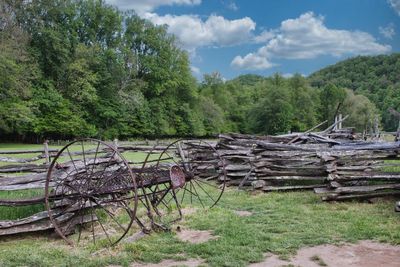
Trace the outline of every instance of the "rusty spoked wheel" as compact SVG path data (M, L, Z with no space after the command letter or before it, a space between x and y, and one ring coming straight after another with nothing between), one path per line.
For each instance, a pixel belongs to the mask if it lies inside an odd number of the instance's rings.
M213 208L220 200L225 188L226 174L224 161L219 155L215 148L207 142L199 140L177 140L166 147L160 154L156 163L154 172L159 181L164 181L167 175L170 179L170 183L157 183L153 192L163 192L163 194L153 194L152 203L159 207L163 206L173 210L176 204L180 214L180 207L185 204L191 204L195 203L204 208ZM173 168L178 165L179 170Z
M113 245L120 241L129 231L134 221L138 202L136 179L128 163L120 153L113 147L99 140L91 139L82 139L70 143L60 150L53 160L48 170L45 188L45 204L50 220L58 235L72 245L81 242L100 242L106 245Z

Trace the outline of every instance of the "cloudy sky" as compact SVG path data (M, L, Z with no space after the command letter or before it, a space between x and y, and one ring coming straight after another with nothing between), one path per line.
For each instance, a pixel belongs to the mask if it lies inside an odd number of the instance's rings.
M160 25L167 24L169 32L176 35L182 48L189 52L193 74L200 79L203 74L218 71L226 78L230 79L238 75L248 73L267 75L277 72L287 76L297 73L307 75L323 67L352 56L384 54L400 51L400 0L235 0L105 0L123 10L134 9L140 16Z

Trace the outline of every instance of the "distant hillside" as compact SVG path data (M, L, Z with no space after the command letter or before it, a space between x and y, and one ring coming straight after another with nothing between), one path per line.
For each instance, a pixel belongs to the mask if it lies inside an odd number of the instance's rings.
M368 56L360 56L346 60L320 70L310 75L308 79L311 85L315 87L322 87L327 84L331 83L337 86L351 89L360 94L367 96L380 110L384 127L387 130L394 130L397 126L396 120L388 113L387 109L392 107L400 111L400 53L395 53L390 55Z
M262 81L265 80L265 77L259 75L251 74L244 74L246 75L241 75L231 80L231 82L236 82L242 85L243 86L253 86Z

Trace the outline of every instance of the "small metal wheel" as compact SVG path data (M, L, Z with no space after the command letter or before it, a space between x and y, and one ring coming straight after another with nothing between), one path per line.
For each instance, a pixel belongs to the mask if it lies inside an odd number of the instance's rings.
M161 209L169 211L178 210L179 214L179 219L182 215L180 210L183 204L191 204L196 203L205 208L212 208L218 203L225 189L226 174L224 161L219 155L215 148L208 143L200 140L179 140L170 144L160 153L157 162L151 167L147 166L142 169L151 169L153 182L152 193L148 195L155 211L160 216L166 216L160 211Z
M99 140L91 139L82 139L70 143L60 150L53 160L48 170L45 188L45 204L50 220L58 235L72 245L79 242L99 242L105 245L113 245L120 241L129 231L134 221L138 202L136 179L128 163L120 153L113 147Z

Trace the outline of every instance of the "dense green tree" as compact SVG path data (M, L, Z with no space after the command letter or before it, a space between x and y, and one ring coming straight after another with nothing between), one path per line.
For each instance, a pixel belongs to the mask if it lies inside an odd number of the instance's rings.
M355 95L353 91L349 90L346 90L347 95L343 102L343 106L341 108L340 112L344 114L349 115L348 119L344 122L344 126L355 127L357 131L362 132L364 131L367 132L373 127L374 121L376 117L379 114L374 104L366 97L362 95Z
M272 83L266 88L264 98L250 110L249 115L250 129L254 132L264 134L271 134L284 133L290 130L293 117L293 108L290 102L290 91L284 83L284 79L280 75L275 75L272 79Z
M297 75L291 78L285 78L278 74L269 77L247 74L226 81L217 71L206 75L198 85L191 74L188 54L177 46L176 38L167 32L166 26L157 26L139 16L132 11L122 12L102 0L40 0L36 1L2 0L0 4L0 139L38 140L42 138L73 138L79 136L93 136L106 139L140 136L156 137L167 136L211 136L221 132L229 132L274 134L290 131L303 131L326 119L331 122L336 111L350 115L347 124L363 131L376 115L381 115L385 129L395 129L398 120L386 112L388 108L400 109L399 77L400 69L399 54L371 57L357 57L320 71L307 78ZM348 91L342 88L349 88L356 93ZM378 107L380 114L375 109L374 104Z
M338 112L343 102L346 97L346 93L345 89L336 86L332 84L327 84L327 85L323 87L320 93L320 103L321 101L320 112L321 120L327 120L329 124L333 123L335 116L339 114Z
M392 94L394 89L400 86L400 53L394 53L389 55L367 56L360 56L345 60L311 74L308 78L312 86L322 88L330 83L338 87L351 89L357 94L361 94L365 96L375 104L383 120L384 129L389 130L394 130L397 126L397 122L393 121L393 118L387 110L390 105L396 106L397 100L391 103L393 98L398 99L400 94Z
M291 104L293 108L293 112L292 131L304 131L310 128L316 124L317 120L317 109L319 106L320 101L319 100L317 91L309 86L306 79L299 74L295 74L292 78L289 79L289 86L291 94Z

